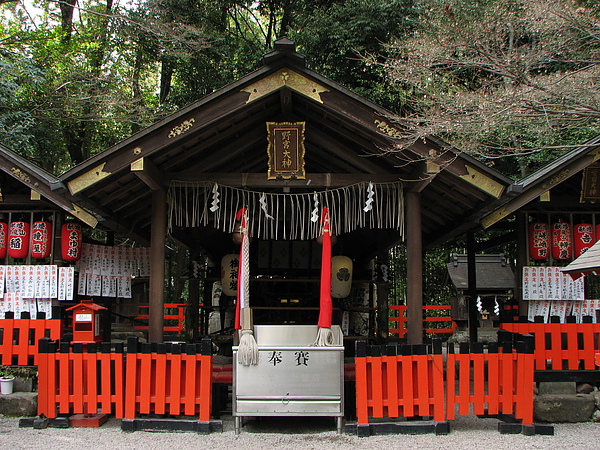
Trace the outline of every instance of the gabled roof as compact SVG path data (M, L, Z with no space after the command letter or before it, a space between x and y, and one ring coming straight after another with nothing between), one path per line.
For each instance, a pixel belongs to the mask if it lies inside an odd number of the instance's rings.
M592 272L600 272L600 241L597 241L595 244L565 267L560 269L563 272L568 273L576 277Z
M49 205L61 209L91 226L96 226L97 220L90 213L75 203L67 199L53 189L60 186L58 178L14 152L0 143L0 187L2 191L2 201L0 205L1 209L25 209L29 210L48 209ZM41 196L40 200L32 200L31 191L37 192Z
M558 158L537 171L517 182L512 189L513 194L505 196L495 210L482 217L481 223L484 228L488 228L499 221L522 208L526 208L533 211L538 210L546 212L561 211L584 212L591 209L590 205L579 201L581 192L584 169L600 160L600 136L596 136L580 146ZM544 202L540 200L540 196L550 190L552 202Z
M402 124L394 123L390 112L307 68L303 56L297 53L293 42L283 38L275 44L274 51L266 55L261 68L171 115L82 163L60 176L60 192L66 198L80 203L99 218L101 224L120 233L135 232L140 239L149 239L152 190L166 188L172 180L214 181L226 185L279 193L284 188L308 191L352 184L358 181L401 182L406 191L421 191L423 241L426 246L443 242L476 224L481 212L489 211L512 184L510 179L434 137L407 143L402 140ZM266 122L295 122L306 121L306 180L267 180L267 141ZM375 233L353 235L358 252L363 256L389 247L399 240L398 230L379 230ZM191 247L196 239L203 239L204 243L225 238L214 234L197 237L189 230L181 238Z

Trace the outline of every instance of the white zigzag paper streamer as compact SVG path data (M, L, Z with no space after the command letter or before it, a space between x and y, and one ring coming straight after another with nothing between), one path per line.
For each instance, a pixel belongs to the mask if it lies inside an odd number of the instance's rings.
M213 212L217 211L219 208L219 201L220 203L219 197L220 195L218 189L218 184L215 184L212 190L213 195L213 199L211 204L210 211Z
M374 194L373 183L369 182L367 193L368 195L367 199L365 203L365 207L363 209L364 212L368 212L372 210L372 206Z
M261 206L261 209L264 211L266 218L271 219L273 219L273 215L272 217L268 212L267 207L266 194L264 193L262 193L261 198L260 196L259 202Z
M313 199L314 197L314 208L312 212L311 219L312 222L315 223L319 220L318 209L319 202L317 193L315 193Z

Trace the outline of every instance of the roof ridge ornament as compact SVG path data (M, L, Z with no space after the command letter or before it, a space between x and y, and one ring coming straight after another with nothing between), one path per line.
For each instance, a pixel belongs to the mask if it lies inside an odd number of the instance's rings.
M305 67L305 56L296 52L296 47L295 42L286 36L282 36L275 41L273 47L273 51L266 53L263 57L263 61L265 66L269 65L283 58L292 61L296 66Z

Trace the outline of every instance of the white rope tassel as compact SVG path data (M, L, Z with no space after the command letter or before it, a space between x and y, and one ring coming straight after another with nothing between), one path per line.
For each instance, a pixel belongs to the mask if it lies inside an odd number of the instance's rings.
M321 347L328 346L332 346L335 344L334 339L334 335L331 328L327 328L319 327L318 330L316 339L313 345Z
M253 334L252 327L251 312L249 302L249 226L247 212L246 212L241 222L242 242L241 259L239 263L239 272L241 293L240 297L241 329L241 335L238 350L238 362L245 366L257 365L259 352L257 343Z
M259 353L258 346L253 334L253 331L245 329L241 331L241 336L239 345L238 350L238 362L244 366L257 365L259 358Z

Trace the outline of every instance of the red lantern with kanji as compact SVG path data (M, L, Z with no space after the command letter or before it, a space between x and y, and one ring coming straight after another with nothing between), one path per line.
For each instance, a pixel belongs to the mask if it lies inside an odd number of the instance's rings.
M557 222L552 225L552 257L556 260L561 260L570 259L572 254L572 247L571 228L569 223L565 222Z
M17 221L10 224L8 243L9 251L9 256L16 259L22 259L28 257L30 237L30 223L22 221Z
M82 229L80 224L76 223L66 223L62 225L61 234L61 249L62 259L65 261L78 261L82 255Z
M574 256L576 258L589 249L595 241L594 236L594 228L592 224L574 224L573 238Z
M4 222L0 222L0 259L2 259L6 258L7 254L8 231L8 224Z
M549 225L546 223L531 223L529 226L529 253L531 258L535 260L540 260L547 259L549 255L550 241Z
M31 256L38 259L44 259L50 256L52 244L52 223L45 221L35 221L33 225L31 236Z

